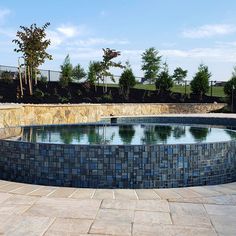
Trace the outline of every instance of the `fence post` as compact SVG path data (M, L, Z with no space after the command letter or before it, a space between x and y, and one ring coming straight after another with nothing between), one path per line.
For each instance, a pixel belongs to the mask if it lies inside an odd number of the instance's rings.
M211 85L210 84L211 88L211 98L213 94L213 81L210 81Z
M48 70L48 80L50 83L50 70Z
M185 79L184 83L185 81L185 96L186 98L187 90L187 81Z

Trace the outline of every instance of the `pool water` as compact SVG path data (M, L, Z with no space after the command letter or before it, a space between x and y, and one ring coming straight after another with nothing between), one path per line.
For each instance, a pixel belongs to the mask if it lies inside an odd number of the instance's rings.
M20 141L36 143L75 144L89 145L96 144L119 145L136 145L169 144L180 144L203 143L230 141L236 139L236 132L228 129L205 126L195 126L176 124L167 125L157 124L120 124L106 125L91 124L87 125L69 125L47 126L40 126L22 127L21 135L17 137Z

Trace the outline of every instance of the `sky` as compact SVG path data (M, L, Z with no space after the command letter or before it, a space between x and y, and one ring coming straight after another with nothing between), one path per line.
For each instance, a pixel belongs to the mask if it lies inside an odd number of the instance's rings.
M102 60L102 48L111 48L121 51L121 56L116 59L124 64L128 59L136 76L143 77L143 72L141 68L141 55L147 48L154 47L158 50L163 62L168 62L170 73L178 66L188 70L188 80L192 79L200 63L206 64L212 74L211 80L221 81L230 79L233 69L236 64L236 0L230 0L115 0L42 0L38 1L26 0L0 0L0 65L17 66L17 61L21 54L14 52L15 44L11 42L16 37L16 33L20 26L29 26L35 22L40 27L50 21L50 26L46 29L47 37L52 41L47 51L53 56L53 61L47 61L40 67L44 69L60 70L60 66L68 53L73 65L81 64L87 72L89 61ZM117 68L112 72L119 76L123 71Z

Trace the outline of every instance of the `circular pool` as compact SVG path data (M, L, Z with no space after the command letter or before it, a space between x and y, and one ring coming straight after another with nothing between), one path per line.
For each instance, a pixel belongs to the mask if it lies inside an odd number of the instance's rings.
M183 122L181 117L171 121L163 118L156 118L152 117L144 120L136 118L116 120L118 124L109 124L110 120L106 120L101 124L96 124L36 126L31 126L2 129L0 133L1 137L0 144L0 178L2 179L28 183L48 185L99 188L162 188L217 184L236 181L236 132L228 128L224 122L215 124L210 120L200 123L198 118Z

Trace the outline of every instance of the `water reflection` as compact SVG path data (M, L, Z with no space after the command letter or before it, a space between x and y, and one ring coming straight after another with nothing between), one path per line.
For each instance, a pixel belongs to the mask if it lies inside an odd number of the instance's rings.
M211 132L211 129L210 128L202 127L190 127L189 131L192 135L194 138L196 142L201 142L205 140L206 140L207 135Z
M135 130L133 125L120 125L119 128L119 134L120 138L123 142L125 144L131 144L133 138L135 134Z
M186 131L186 127L184 126L175 126L173 129L173 136L177 139L181 138L181 137L185 136Z
M83 125L49 126L43 126L23 127L21 133L20 140L30 142L53 143L76 144L112 144L116 145L131 144L168 144L206 142L228 141L236 138L236 132L217 128L198 127L179 125L166 125L144 124L123 124L121 125Z

